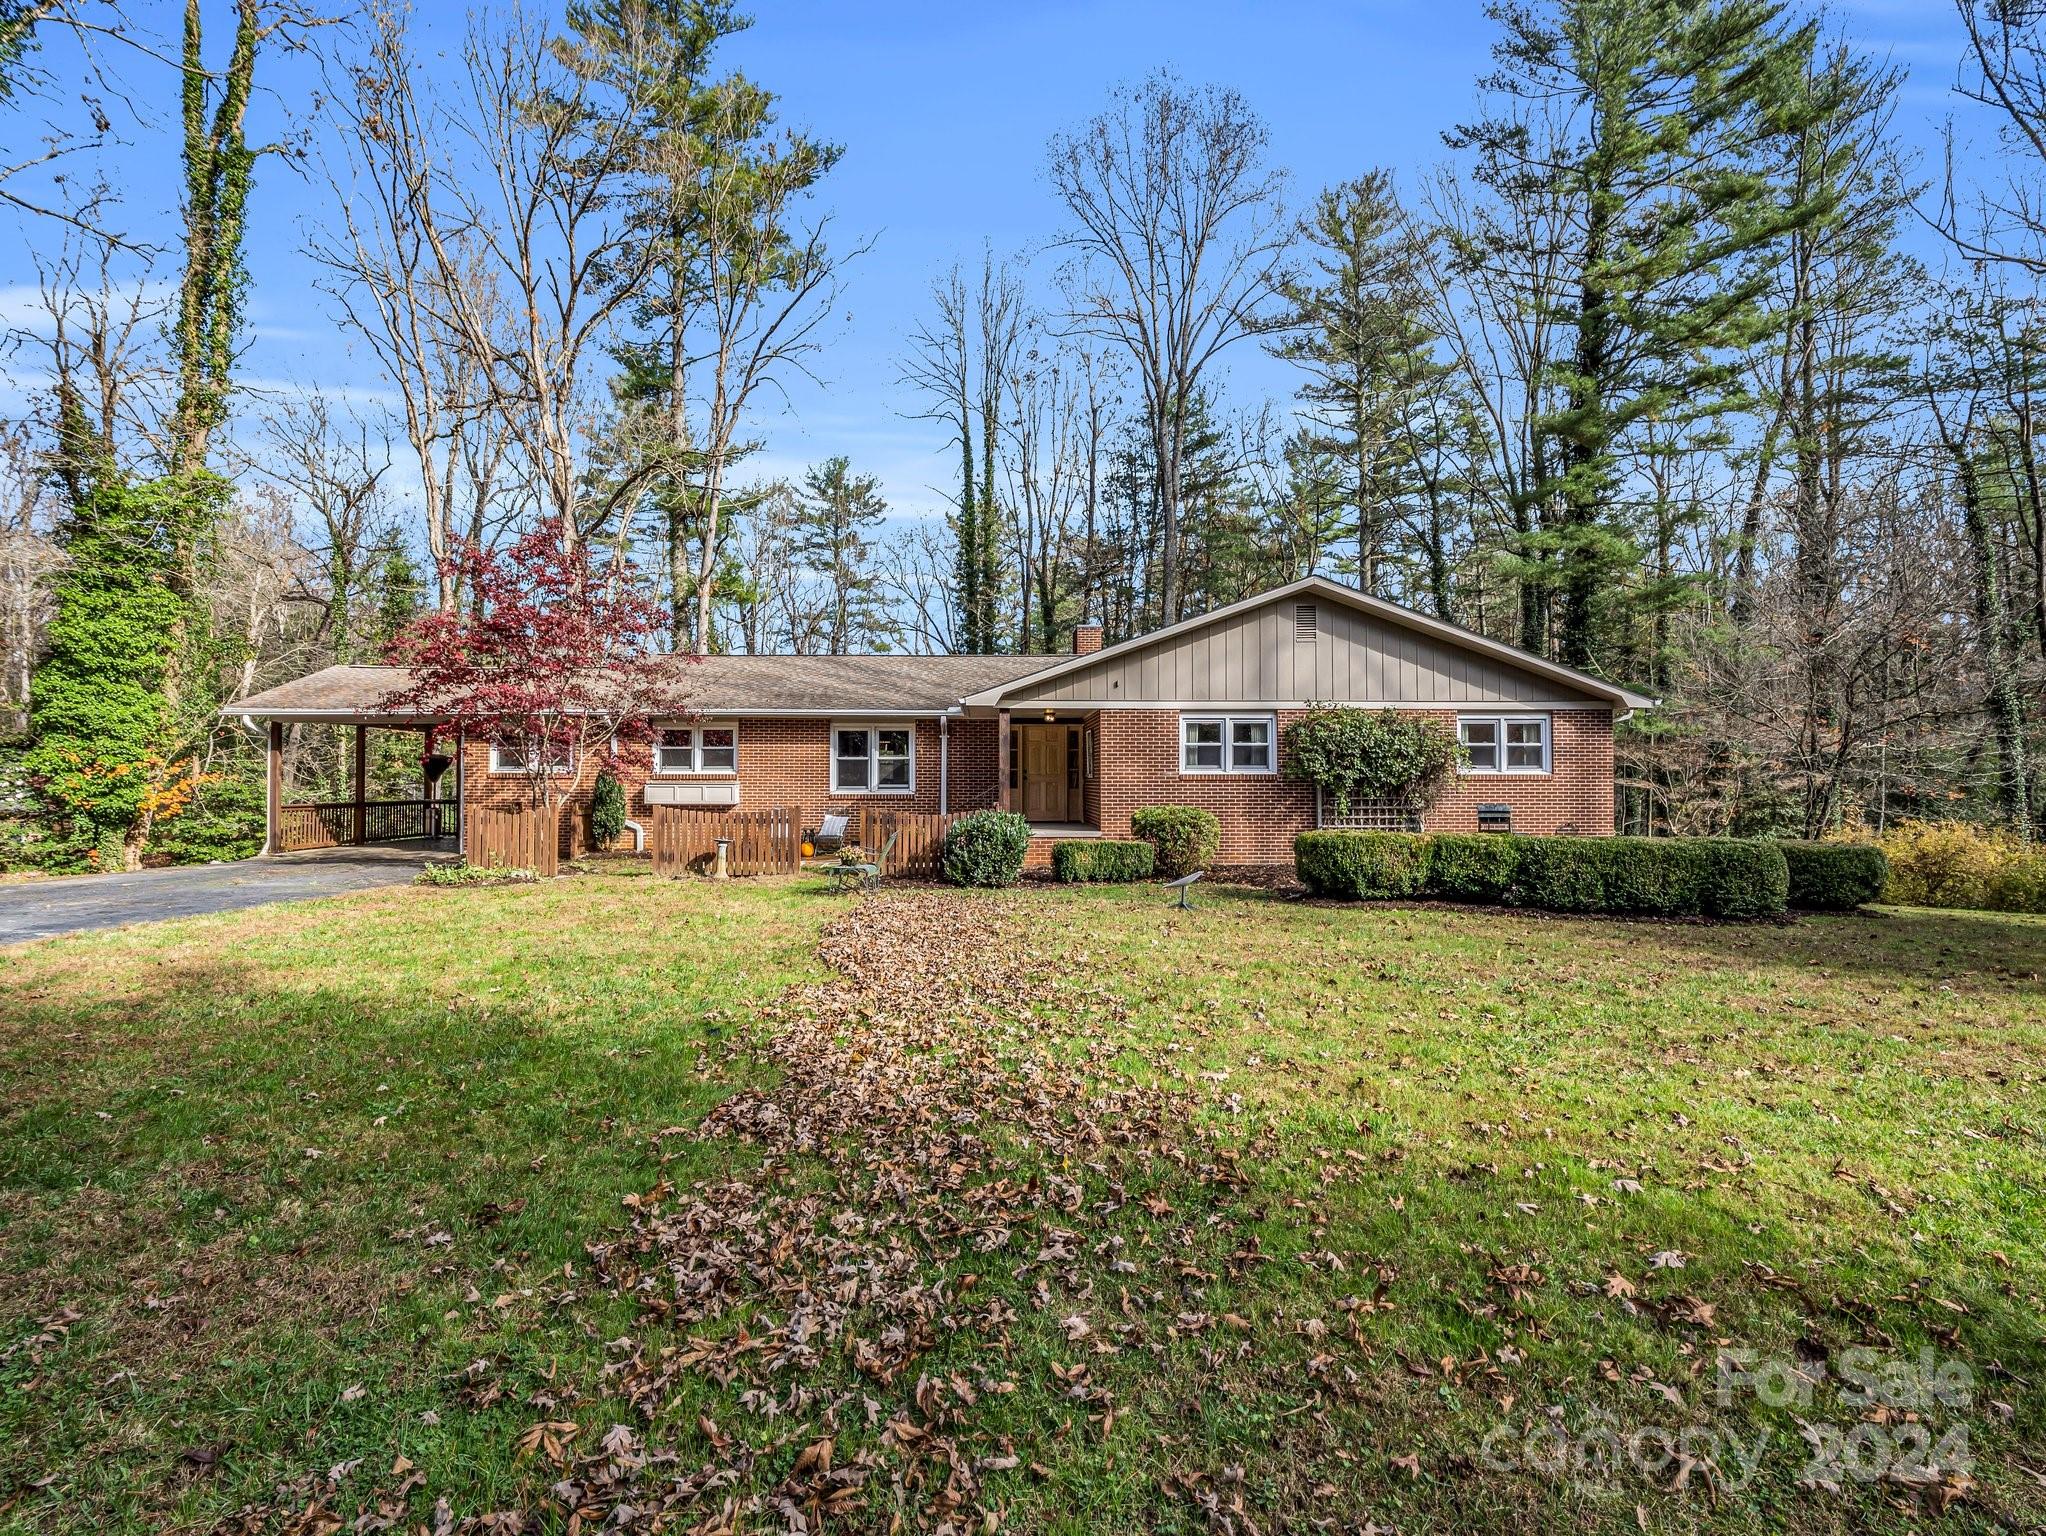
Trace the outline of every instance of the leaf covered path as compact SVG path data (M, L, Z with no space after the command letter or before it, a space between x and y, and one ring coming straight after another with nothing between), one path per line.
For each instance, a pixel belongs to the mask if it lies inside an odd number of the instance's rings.
M1007 1511L986 1480L1051 1451L1019 1440L1005 1398L1049 1389L1063 1409L1054 1433L1100 1441L1113 1433L1117 1391L1094 1372L1144 1327L1131 1319L1164 1305L1169 1315L1211 1274L1200 1265L1242 1184L1233 1152L1200 1133L1188 1099L1138 1087L1099 1088L1106 1065L1041 1032L1035 1008L1052 1000L1058 967L1013 910L988 899L919 889L873 897L830 926L821 948L835 978L795 988L768 1012L765 1037L737 1048L762 1051L779 1071L773 1087L740 1092L712 1113L695 1135L733 1138L757 1151L758 1163L728 1180L682 1191L660 1185L640 1199L630 1236L592 1250L609 1283L639 1295L662 1333L621 1343L612 1387L658 1423L685 1373L708 1375L745 1405L788 1426L775 1442L749 1448L708 1421L699 1426L718 1454L696 1466L650 1468L642 1447L572 1458L556 1493L585 1519L690 1506L795 1446L790 1472L763 1500L728 1498L704 1530L737 1529L749 1515L798 1531L843 1514L940 1532L994 1530ZM1049 1381L1018 1382L1020 1312L1067 1346ZM1202 1208L1179 1214L1158 1188L1195 1189Z

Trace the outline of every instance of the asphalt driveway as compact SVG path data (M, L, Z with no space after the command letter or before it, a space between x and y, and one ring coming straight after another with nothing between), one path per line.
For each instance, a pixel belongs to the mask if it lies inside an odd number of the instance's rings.
M0 885L0 946L63 934L340 894L408 882L433 855L431 848L416 845L326 849L223 864L181 867Z

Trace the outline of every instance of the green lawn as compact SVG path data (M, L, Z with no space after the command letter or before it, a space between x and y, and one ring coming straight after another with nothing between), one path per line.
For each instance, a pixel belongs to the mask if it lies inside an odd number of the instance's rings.
M515 1512L528 1528L788 1529L1159 1530L2011 1530L2046 1520L2045 919L1898 911L1759 927L1607 923L1437 909L1324 907L1223 888L1178 913L1152 888L960 893L908 888L858 907L801 882L674 883L600 875L525 888L392 891L0 950L0 1530L316 1529L366 1513L411 1527Z

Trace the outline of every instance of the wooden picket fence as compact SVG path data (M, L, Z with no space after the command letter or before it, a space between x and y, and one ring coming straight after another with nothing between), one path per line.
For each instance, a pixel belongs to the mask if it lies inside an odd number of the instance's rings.
M887 862L885 874L935 877L938 872L945 833L961 814L908 813L863 805L849 826L849 834L870 857L878 857L892 834L896 839Z
M648 845L656 875L706 874L714 866L717 840L728 839L727 870L734 876L797 873L802 867L801 841L805 833L820 827L825 813L790 806L754 811L658 806L649 809ZM851 815L846 837L872 857L878 856L892 834L896 839L887 862L886 874L929 877L937 875L944 833L959 816L895 811L878 807L863 807Z
M471 865L532 869L540 878L551 878L558 873L560 828L558 812L529 806L505 808L470 805L464 859Z
M718 839L728 839L727 870L734 876L797 872L801 866L801 839L805 826L800 808L785 807L756 811L716 810L669 806L650 807L649 845L655 874L669 876L707 872L714 864Z

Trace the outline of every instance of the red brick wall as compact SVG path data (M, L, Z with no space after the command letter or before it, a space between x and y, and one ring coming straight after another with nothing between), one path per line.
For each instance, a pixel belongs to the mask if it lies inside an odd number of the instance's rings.
M1156 803L1196 805L1215 811L1222 824L1223 863L1290 863L1294 835L1315 825L1313 788L1280 775L1186 775L1179 771L1179 712L1172 710L1104 710L1087 717L1096 732L1096 777L1086 783L1087 817L1109 837L1128 837L1130 812ZM1586 835L1608 835L1615 828L1611 713L1603 707L1552 711L1552 773L1545 775L1486 775L1460 778L1423 820L1431 831L1475 831L1479 803L1510 804L1516 833L1551 834L1567 828ZM935 719L916 722L915 792L907 796L833 795L829 789L831 720L744 718L737 721L742 810L798 806L811 824L826 811L851 811L864 804L927 812L938 810L939 736ZM997 804L999 763L995 720L954 720L950 726L950 810L965 811ZM470 804L515 803L527 793L523 776L489 774L487 747L470 742L465 763L465 796ZM574 854L587 842L587 802L596 767L586 763L563 827L563 851ZM644 817L646 771L626 770L629 816ZM1049 862L1049 840L1039 839L1032 847L1032 865ZM1281 731L1300 711L1279 711ZM1453 723L1455 710L1439 715Z
M907 795L834 795L830 789L831 719L743 718L737 719L741 810L762 810L786 806L802 808L810 824L827 811L853 811L864 803L897 810L936 812L939 807L940 738L937 720L915 721L914 793ZM954 719L950 724L950 810L960 811L994 806L997 795L995 721ZM487 745L473 742L466 749L464 794L468 804L522 804L529 788L523 775L490 774ZM575 785L571 812L563 813L563 852L578 853L587 843L587 806L598 767L586 761ZM648 813L643 791L649 776L649 766L628 766L619 774L627 792L628 816L641 819ZM677 777L677 782L704 782L721 775Z
M1132 811L1153 804L1195 805L1215 812L1221 824L1222 863L1291 863L1293 837L1316 824L1313 787L1279 775L1182 774L1180 770L1178 711L1108 710L1099 714L1099 829L1109 837L1128 837ZM1460 778L1423 820L1429 831L1476 831L1476 807L1481 803L1511 804L1516 833L1552 834L1569 827L1584 835L1610 835L1614 828L1613 742L1610 712L1602 707L1552 711L1552 772L1546 775L1477 775ZM1278 711L1280 732L1303 712ZM1453 724L1456 712L1448 709L1439 715Z

